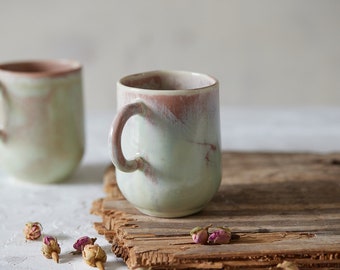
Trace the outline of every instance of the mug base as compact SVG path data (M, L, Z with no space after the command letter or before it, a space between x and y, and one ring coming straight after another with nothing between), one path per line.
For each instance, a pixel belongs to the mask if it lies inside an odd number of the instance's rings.
M67 181L70 177L71 177L72 173L71 174L57 178L49 178L51 179L45 178L41 178L43 179L37 178L23 178L14 176L10 176L9 179L12 181L19 183L25 184L42 185L56 184Z
M151 210L140 208L136 207L136 209L140 211L140 212L149 216L163 218L177 218L191 215L196 213L202 210L204 208L202 207L192 209L180 211L162 212Z

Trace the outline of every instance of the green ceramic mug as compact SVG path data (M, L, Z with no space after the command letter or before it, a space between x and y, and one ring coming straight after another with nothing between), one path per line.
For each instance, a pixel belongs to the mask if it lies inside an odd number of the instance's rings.
M109 144L112 161L116 167L116 174L118 186L127 200L142 212L149 215L161 217L179 217L189 215L200 211L212 198L217 191L221 181L220 117L219 112L219 85L216 79L208 75L182 71L165 71L159 70L126 76L117 83L117 92L118 112L114 120L110 131Z
M0 76L1 108L0 115L2 119L2 126L0 132L0 169L6 171L9 175L21 180L38 183L49 183L64 180L76 169L84 153L84 126L81 65L75 61L67 60L46 60L42 61L13 62L0 64Z

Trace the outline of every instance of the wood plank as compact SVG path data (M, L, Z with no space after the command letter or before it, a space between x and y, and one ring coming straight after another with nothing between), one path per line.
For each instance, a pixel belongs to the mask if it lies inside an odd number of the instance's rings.
M275 269L277 264L285 260L294 261L302 269L340 269L340 154L290 153L237 153L225 152L223 156L223 177L220 189L211 202L198 214L182 218L168 219L151 217L142 214L127 202L121 194L116 184L113 165L109 167L104 176L104 185L108 197L94 202L92 212L102 216L102 222L94 224L99 234L104 234L112 246L112 252L124 259L129 268L149 267L159 269ZM227 226L241 238L226 245L198 245L193 243L189 231L196 226L204 226L210 224L214 226Z

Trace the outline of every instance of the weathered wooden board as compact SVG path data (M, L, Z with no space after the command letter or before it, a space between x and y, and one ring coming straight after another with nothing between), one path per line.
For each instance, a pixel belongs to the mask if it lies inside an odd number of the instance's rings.
M102 222L94 224L100 234L104 234L112 246L112 252L124 259L129 268L150 267L157 269L276 269L276 265L284 260L293 261L302 269L340 269L340 154L284 153L223 153L223 180L218 193L205 209L198 214L183 218L171 219L155 218L141 214L124 199L115 183L114 167L109 167L104 176L104 184L108 197L94 202L92 212L102 216ZM227 226L241 238L226 245L194 245L188 232L195 226L204 226L210 224L217 226Z

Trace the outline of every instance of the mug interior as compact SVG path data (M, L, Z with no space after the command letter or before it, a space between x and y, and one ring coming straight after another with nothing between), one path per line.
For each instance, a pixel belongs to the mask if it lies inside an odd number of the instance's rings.
M41 61L35 61L13 62L0 64L0 71L7 72L18 75L33 76L38 76L57 75L75 71L80 69L80 64L75 61L67 60L43 60Z
M182 71L150 71L152 72L141 73L128 76L120 80L121 84L126 86L140 89L157 90L192 90L199 89L211 86L217 83L217 80L212 77L208 75L198 73Z

